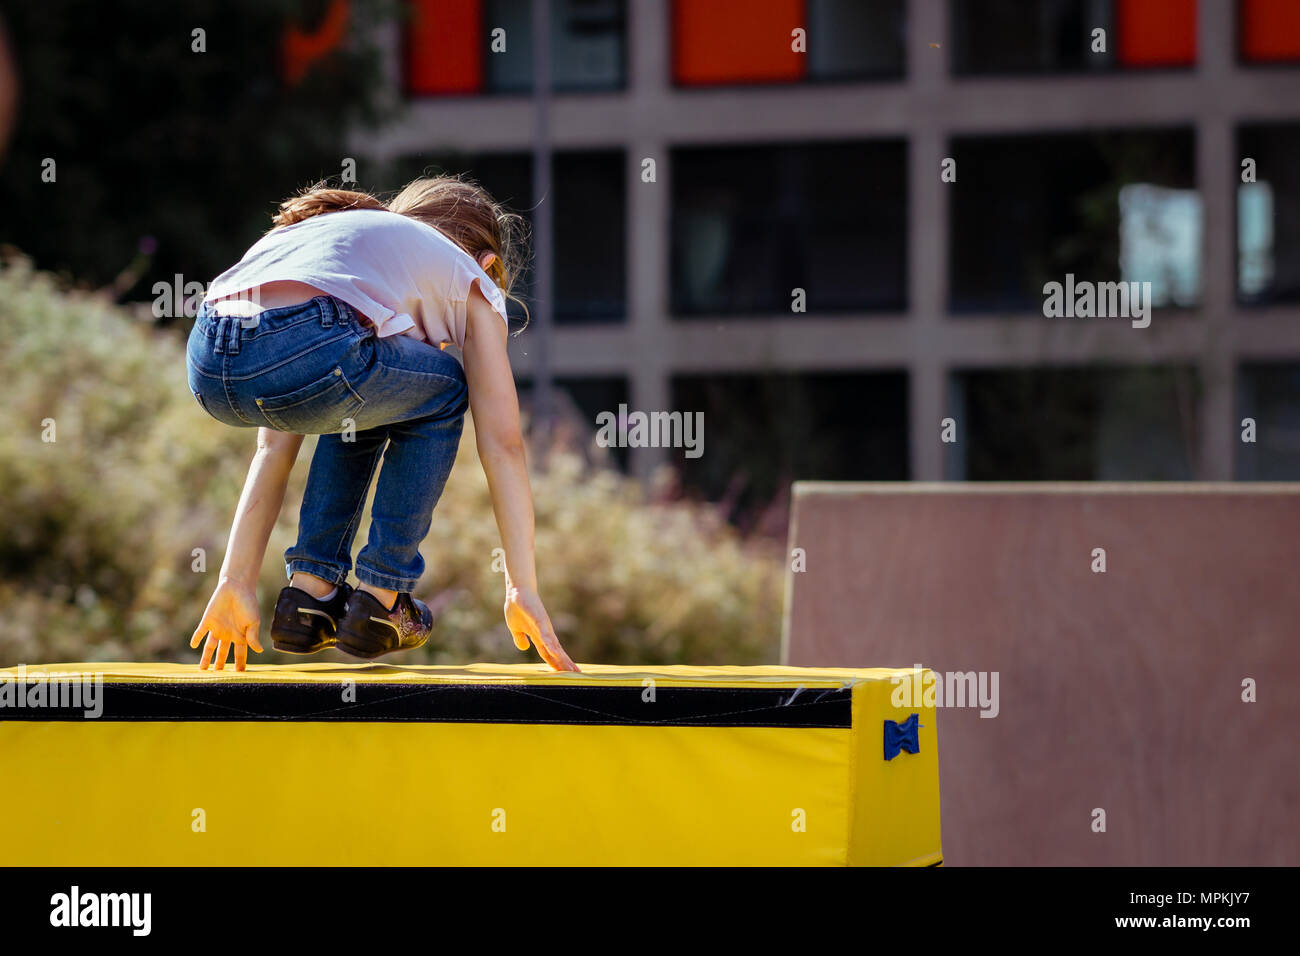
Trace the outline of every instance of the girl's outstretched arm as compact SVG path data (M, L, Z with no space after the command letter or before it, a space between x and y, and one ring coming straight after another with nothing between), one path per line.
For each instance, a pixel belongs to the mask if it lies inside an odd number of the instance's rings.
M215 656L215 669L223 670L232 646L237 670L244 671L250 645L258 653L263 652L259 637L260 621L256 585L270 534L280 512L289 476L298 454L304 436L259 427L257 446L236 512L217 587L190 642L196 648L207 634L199 669L206 669Z
M475 284L469 296L463 354L478 453L486 476L505 555L506 571L505 620L518 648L524 650L532 643L544 660L556 670L579 670L561 647L539 595L534 553L534 514L521 431L517 395L507 353L507 329Z

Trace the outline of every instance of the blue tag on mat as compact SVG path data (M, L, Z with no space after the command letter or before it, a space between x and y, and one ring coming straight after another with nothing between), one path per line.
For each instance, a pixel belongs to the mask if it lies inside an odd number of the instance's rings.
M884 720L884 760L891 760L904 750L912 754L917 754L919 750L919 714L914 713L902 722Z

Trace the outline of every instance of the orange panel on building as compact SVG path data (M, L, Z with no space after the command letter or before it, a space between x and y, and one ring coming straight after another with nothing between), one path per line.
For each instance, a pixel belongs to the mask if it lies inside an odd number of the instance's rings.
M418 95L470 93L481 91L483 84L483 54L482 13L480 0L415 0L410 5L410 20L406 26L406 56L405 79L408 92Z
M1240 53L1244 60L1259 62L1300 60L1300 3L1295 0L1240 0Z
M1196 30L1197 26L1196 0L1118 0L1115 17L1118 34L1118 60L1122 65L1132 67L1187 66L1195 64L1197 52Z
M731 84L753 82L788 82L800 79L806 74L806 54L792 50L794 28L807 28L804 0L675 0L673 7L673 69L675 82L684 85Z
M311 32L292 24L284 31L282 47L282 73L284 81L292 85L299 82L313 63L338 48L346 37L349 14L348 0L333 0L320 23Z

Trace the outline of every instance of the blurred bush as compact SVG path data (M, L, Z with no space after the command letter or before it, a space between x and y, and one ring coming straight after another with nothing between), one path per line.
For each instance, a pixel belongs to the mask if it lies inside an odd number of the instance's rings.
M75 660L147 659L193 661L188 639L216 582L231 518L255 440L255 431L228 428L202 414L185 385L183 342L100 296L66 290L21 258L0 264L0 324L5 334L0 370L8 427L0 430L0 665ZM710 507L681 501L652 502L640 484L613 471L590 466L574 453L552 448L534 475L539 571L544 597L560 637L576 660L612 663L751 663L775 659L780 625L782 565L779 545L744 542ZM492 567L499 538L468 421L460 453L423 550L427 566L419 594L440 614L439 630L427 648L396 659L406 663L537 660L516 651L502 620L503 575ZM312 439L308 439L271 541L261 577L263 663L286 659L271 652L267 631L275 595L284 582L281 554L292 543ZM195 548L205 552L205 570L195 571ZM52 419L55 441L41 439ZM331 651L321 660L348 659Z

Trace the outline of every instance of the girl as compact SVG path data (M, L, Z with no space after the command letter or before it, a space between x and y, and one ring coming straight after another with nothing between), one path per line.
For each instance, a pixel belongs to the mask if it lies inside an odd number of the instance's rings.
M316 187L282 203L269 232L210 286L188 342L187 363L189 386L202 408L231 427L258 427L258 445L237 509L219 583L191 640L191 648L207 637L199 667L223 669L233 647L236 670L244 670L249 646L261 653L255 581L304 434L319 434L300 514L298 541L284 553L289 585L279 595L270 634L276 650L305 655L333 646L366 660L425 644L434 625L430 609L411 595L424 567L419 550L457 451L466 408L474 414L476 439L505 553L505 622L521 651L531 643L555 670L578 670L563 651L538 593L533 547L534 518L514 383L508 360L505 296L517 274L519 217L508 213L478 186L452 176L412 181L387 205L367 193ZM356 558L356 590L347 584L353 540L369 488L382 459L367 545ZM443 349L452 342L462 351L464 366Z

